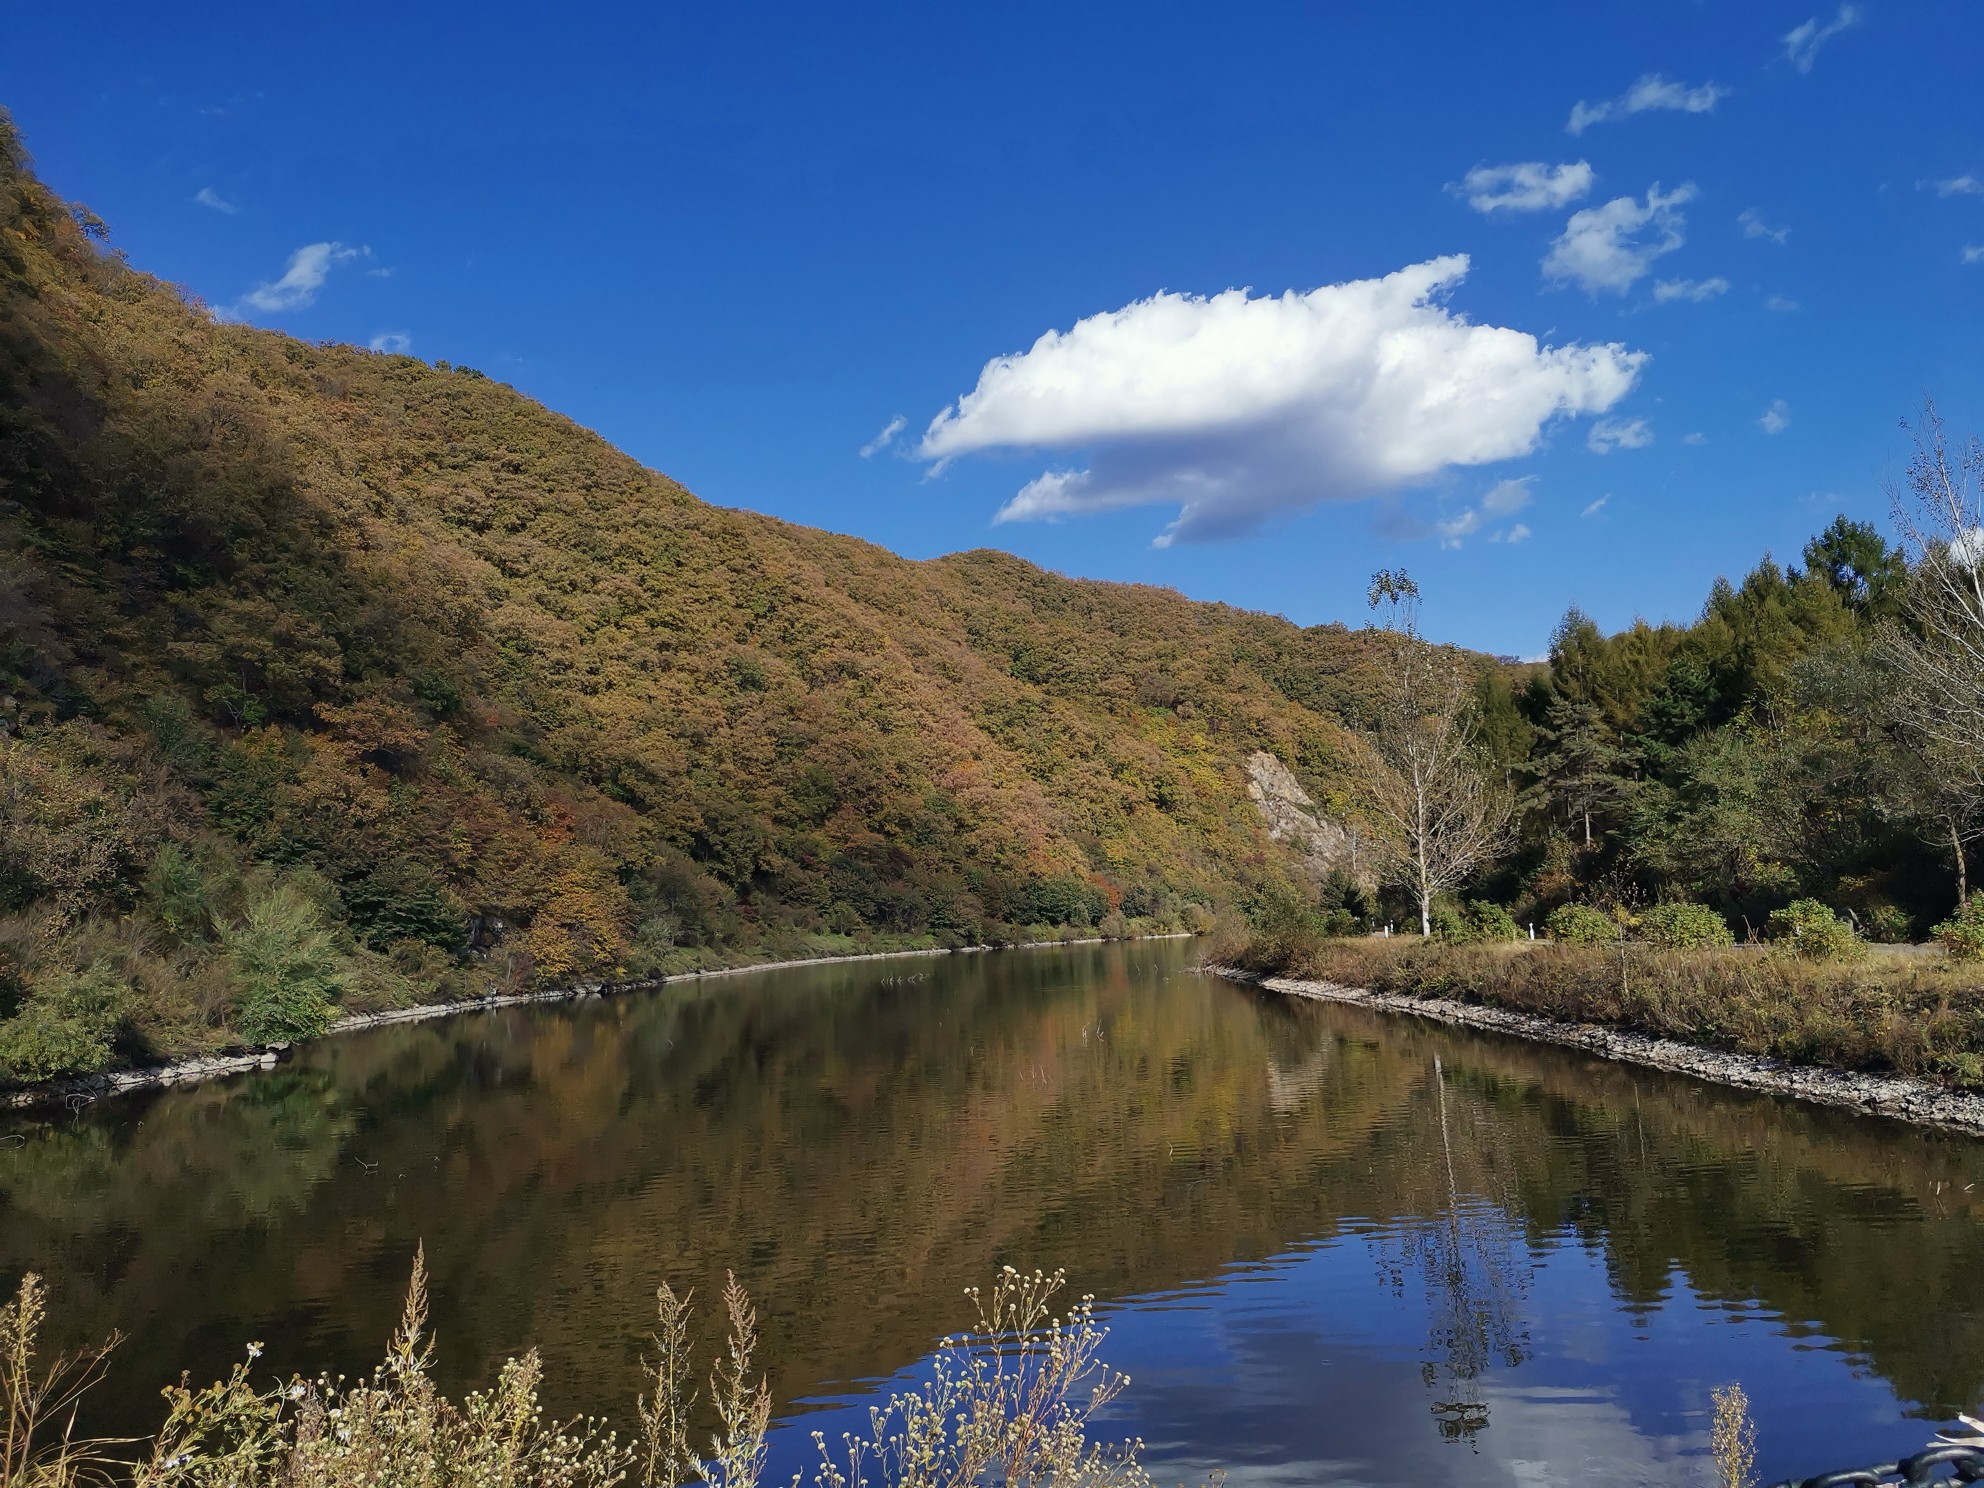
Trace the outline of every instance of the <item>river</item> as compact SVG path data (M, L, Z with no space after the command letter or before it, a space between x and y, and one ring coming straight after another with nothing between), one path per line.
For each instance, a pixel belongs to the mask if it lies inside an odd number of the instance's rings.
M1984 1392L1984 1144L1360 1009L1288 1001L1195 973L1189 943L1142 943L776 970L585 1002L511 1008L321 1040L278 1069L9 1124L0 1140L0 1266L47 1274L58 1340L127 1334L90 1421L102 1430L155 1427L159 1389L185 1369L212 1379L259 1340L264 1373L366 1370L390 1331L416 1243L425 1244L443 1383L460 1390L530 1343L544 1350L549 1407L629 1420L656 1285L665 1278L711 1301L730 1267L756 1298L780 1412L772 1482L804 1463L812 1429L835 1435L970 1315L960 1293L1004 1264L1066 1270L1113 1330L1104 1355L1133 1376L1107 1427L1138 1437L1161 1484L1225 1467L1231 1483L1704 1482L1710 1389L1739 1380L1754 1401L1765 1481L1907 1453Z

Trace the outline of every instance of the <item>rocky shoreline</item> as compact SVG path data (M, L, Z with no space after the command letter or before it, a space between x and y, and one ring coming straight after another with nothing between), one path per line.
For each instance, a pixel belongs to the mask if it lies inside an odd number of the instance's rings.
M563 1002L647 990L670 984L781 969L882 960L1104 943L1100 936L1075 939L1018 943L1010 946L977 945L953 949L929 948L771 961L621 982L607 982L532 992L494 995L348 1016L334 1023L324 1037L383 1026L527 1004ZM294 1052L289 1044L191 1058L155 1066L142 1066L60 1079L0 1093L0 1110L23 1110L59 1104L76 1110L105 1097L275 1067ZM1191 938L1188 931L1175 934L1133 937L1146 940Z
M1219 976L1288 996L1360 1006L1575 1048L1607 1058L1681 1074L1732 1087L1766 1092L1970 1135L1984 1136L1984 1098L1904 1077L1855 1073L1718 1050L1598 1025L1568 1023L1538 1015L1439 998L1383 993L1331 983L1262 976L1228 967L1210 967Z

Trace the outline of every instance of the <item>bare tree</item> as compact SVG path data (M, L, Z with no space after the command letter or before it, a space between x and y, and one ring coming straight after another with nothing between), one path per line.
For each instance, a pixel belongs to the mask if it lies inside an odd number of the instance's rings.
M1483 775L1477 760L1472 678L1458 655L1428 643L1417 633L1418 586L1403 570L1379 572L1367 595L1372 609L1385 611L1387 685L1378 703L1362 793L1389 878L1411 889L1419 906L1422 934L1430 936L1432 903L1438 894L1452 890L1503 848L1510 819L1509 798Z
M1883 633L1882 650L1898 671L1901 683L1891 701L1900 720L1917 736L1936 799L1920 803L1923 817L1943 828L1955 855L1960 899L1969 885L1964 849L1984 805L1984 446L1975 438L1952 444L1932 403L1912 430L1917 445L1902 484L1890 490L1896 524L1908 546L1912 567L1906 599L1906 625L1890 625Z

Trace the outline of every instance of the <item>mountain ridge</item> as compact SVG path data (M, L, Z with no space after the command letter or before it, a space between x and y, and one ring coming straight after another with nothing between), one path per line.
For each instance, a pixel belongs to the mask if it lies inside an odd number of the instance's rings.
M476 372L225 323L106 249L103 225L38 182L10 124L0 123L0 785L12 806L0 845L0 1061L24 1076L280 1031L268 1009L301 995L306 1029L331 1009L676 967L714 956L1001 938L1023 925L1184 926L1304 870L1247 799L1245 760L1261 749L1294 768L1326 810L1374 675L1361 633L1292 623L1146 586L1063 578L991 548L911 561L863 540L706 503L571 420Z

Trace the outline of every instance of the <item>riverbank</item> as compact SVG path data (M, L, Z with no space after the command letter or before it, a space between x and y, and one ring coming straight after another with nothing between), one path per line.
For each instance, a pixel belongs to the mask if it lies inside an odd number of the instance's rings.
M1901 1075L1865 1073L1792 1062L1784 1059L1705 1046L1601 1024L1577 1022L1441 996L1372 990L1332 982L1275 976L1228 966L1207 968L1225 978L1296 998L1349 1004L1536 1041L1573 1047L1600 1056L1723 1084L1984 1137L1984 1096Z
M763 971L840 964L1107 943L1103 936L999 944L922 948L756 962L625 981L579 984L566 988L493 995L356 1014L339 1019L322 1037L466 1013L524 1005L563 1002L649 990L675 983L706 980ZM172 1086L278 1066L290 1056L293 1047L283 1044L63 1078L0 1092L0 1110L23 1110L60 1105L75 1109L103 1098L151 1088ZM1190 931L1128 937L1138 941L1191 939Z

